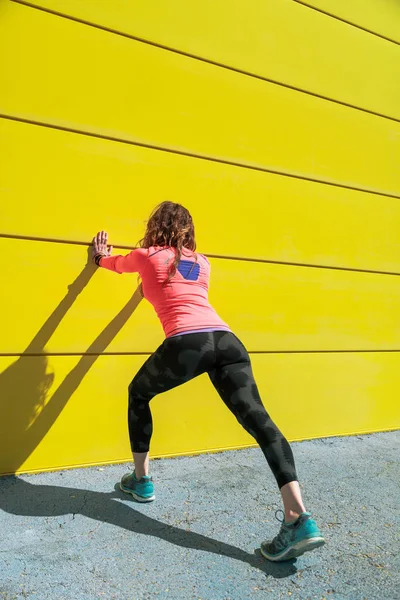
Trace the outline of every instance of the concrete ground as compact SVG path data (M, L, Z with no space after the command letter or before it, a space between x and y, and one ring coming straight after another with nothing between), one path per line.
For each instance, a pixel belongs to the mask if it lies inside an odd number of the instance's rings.
M153 599L214 600L286 599L297 600L394 600L400 598L399 529L400 434L392 432L364 436L318 440L293 444L305 498L327 540L326 546L288 563L270 564L262 558L258 549L261 541L276 534L279 527L274 515L280 506L278 490L260 451L253 449L190 457L154 461L152 465L157 497L153 504L138 504L118 491L116 484L126 469L126 464L0 479L0 599L61 600L149 600Z

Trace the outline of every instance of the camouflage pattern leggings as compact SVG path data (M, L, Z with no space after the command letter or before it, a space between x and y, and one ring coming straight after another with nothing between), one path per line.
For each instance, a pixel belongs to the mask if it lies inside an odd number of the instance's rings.
M154 396L172 389L203 373L207 373L223 401L246 431L255 438L266 458L280 488L288 482L297 480L293 454L287 441L271 419L263 405L253 375L249 356L244 346L234 334L224 331L187 334L167 338L157 350L143 365L129 386L129 398L128 421L132 452L148 452L153 428L149 403Z

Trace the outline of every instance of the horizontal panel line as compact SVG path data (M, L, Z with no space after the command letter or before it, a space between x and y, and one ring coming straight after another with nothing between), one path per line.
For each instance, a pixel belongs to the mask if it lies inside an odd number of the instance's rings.
M339 349L329 349L325 350L284 350L252 351L248 350L249 354L255 354L253 355L262 354L346 354L369 353L400 353L400 349L366 349L362 350L358 349L349 349L345 350Z
M311 4L303 0L294 0L295 2L315 11L321 13L325 15L333 18L346 24L356 28L380 38L400 46L400 42L394 39L377 32L355 23L351 21L322 9Z
M0 238L8 239L12 239L24 241L28 241L50 243L61 244L83 246L88 247L92 245L92 244L88 242L78 241L73 240L61 239L33 236L14 234L8 234L0 233ZM119 245L114 245L119 248L125 249L128 247Z
M370 114L374 116L391 120L396 122L400 122L400 118L366 108L356 105L296 86L286 83L249 71L210 59L143 38L126 33L70 15L47 8L37 6L23 0L10 0L16 3L47 13L98 29L148 45L180 55L221 68L263 81L320 99Z
M315 183L328 186L392 198L400 199L400 194L356 186L329 180L319 179L304 175L270 168L249 163L243 163L231 160L181 150L137 141L132 139L122 138L101 133L88 131L47 122L44 122L8 114L0 113L0 119L12 121L31 125L85 136L134 146L157 151L206 161L271 174Z
M384 275L399 276L400 272L395 272L358 268L338 266L296 262L290 261L281 261L269 259L265 259L241 257L207 254L207 256L211 258L242 261L247 262L257 262L277 265L301 267L306 268L325 269L332 270L374 274Z
M367 353L370 354L374 353L379 354L396 353L400 353L400 349L366 349L362 350L358 349L347 349L349 350L334 349L322 350L314 349L312 350L247 350L250 355L300 354L363 354ZM151 351L141 352L108 352L100 353L64 352L18 353L0 353L0 357L41 357L45 356L50 357L71 357L116 356L150 356L153 352Z
M304 268L325 269L339 271L395 276L400 276L400 272L378 270L350 267L297 262L291 261L281 261L277 260L248 257L233 256L227 255L220 255L204 252L207 257L222 260L229 260L243 262L261 263L268 264L286 266L291 266ZM0 233L0 239L8 239L48 243L83 246L88 248L93 244L86 242L80 241L41 237L13 234L6 234ZM112 245L116 248L130 251L136 248L134 247L115 243Z

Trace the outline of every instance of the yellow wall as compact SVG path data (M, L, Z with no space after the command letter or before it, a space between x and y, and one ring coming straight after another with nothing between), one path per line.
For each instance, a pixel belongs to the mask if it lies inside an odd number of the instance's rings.
M117 251L125 252L141 237L146 217L154 205L166 198L186 204L195 218L199 248L212 258L211 301L251 351L256 377L267 408L290 440L391 429L399 427L400 365L400 88L397 75L400 69L400 15L396 1L248 1L177 0L136 3L123 0L31 0L30 4L8 0L0 3L0 199L0 250L2 258L2 292L0 299L0 474L127 460L130 456L126 424L127 384L148 355L162 340L162 331L150 306L140 299L135 276L119 277L86 264L88 243L98 229L106 228ZM163 456L251 445L252 441L229 414L207 380L205 376L153 401L155 428L152 455Z

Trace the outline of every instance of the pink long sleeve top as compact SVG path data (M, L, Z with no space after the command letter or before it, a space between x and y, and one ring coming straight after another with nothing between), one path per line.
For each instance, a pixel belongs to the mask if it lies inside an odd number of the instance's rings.
M209 302L208 295L210 272L210 263L204 255L195 253L185 248L175 274L169 283L165 283L169 273L169 268L175 257L175 249L167 247L136 248L125 256L119 255L101 258L99 265L103 268L119 273L139 273L142 281L143 295L153 306L159 318L166 337L202 331L230 330L227 324L223 322Z

